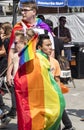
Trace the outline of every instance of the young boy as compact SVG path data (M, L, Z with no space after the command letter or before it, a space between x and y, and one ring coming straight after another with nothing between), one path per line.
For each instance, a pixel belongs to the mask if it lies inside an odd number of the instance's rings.
M17 71L19 64L19 56L18 55L22 50L28 42L35 34L35 33L32 29L28 29L27 31L26 29L26 37L23 30L16 31L15 34L15 43L14 41L15 47L14 54L13 54L11 68L13 71L13 77L14 77ZM12 83L13 83L13 82L12 81Z
M38 50L42 51L45 55L46 54L50 63L51 68L51 72L54 78L58 84L59 86L60 84L60 68L59 64L57 60L50 56L52 52L52 44L48 35L46 34L41 34L40 33L39 38L37 45ZM38 52L38 51L37 50L37 52Z
M41 130L46 129L49 127L53 126L58 118L61 117L62 114L58 114L60 109L62 110L61 113L62 113L63 110L65 106L64 99L65 98L63 98L60 90L56 84L55 87L57 87L57 91L59 91L58 94L53 86L52 82L50 82L50 76L46 67L48 66L50 70L50 66L46 65L46 62L45 64L43 59L43 61L42 65L37 55L36 53L35 56L33 60L30 60L21 66L19 68L19 60L18 53L19 55L24 51L24 47L28 42L28 40L32 38L35 34L36 33L32 33L32 35L29 34L28 29L26 37L24 36L24 32L19 31L18 33L16 30L15 37L15 45L16 51L13 56L12 59L12 64L14 79L15 88L16 96L17 111L18 119L18 129L32 130ZM48 51L48 55L50 55L52 50L52 48L51 47ZM52 97L46 90L49 90L53 95ZM45 105L45 100L48 101L49 99L49 103L47 105L47 101ZM44 86L43 82L43 81L48 84ZM34 47L37 42L37 38L35 43L34 45L33 43ZM46 73L42 74L41 70ZM51 46L51 42L49 42L50 47ZM59 101L59 98L58 97L62 97ZM62 103L61 107L60 106L60 102ZM58 120L58 124L56 124L58 127L59 122ZM51 108L52 104L54 106ZM37 122L40 121L40 123ZM26 46L29 47L31 46ZM46 60L48 61L47 58ZM57 110L54 109L56 109L57 107ZM29 45L31 45L30 43ZM27 49L29 49L28 47ZM60 108L59 110L59 106ZM31 50L30 51L31 53ZM20 58L21 60L21 57ZM52 79L53 81L53 78ZM61 93L61 96L60 95Z
M43 54L43 55L47 54L46 55L50 63L51 72L56 82L57 82L59 86L60 88L60 75L61 69L60 71L60 66L57 60L50 56L52 51L52 45L51 47L52 44L50 40L48 35L42 34L38 36L40 37L39 38L38 42L37 47ZM67 122L67 128L63 128L63 130L74 130L76 129L72 127L72 124L65 110L65 108L63 114L62 119L63 123ZM64 119L66 116L66 120Z

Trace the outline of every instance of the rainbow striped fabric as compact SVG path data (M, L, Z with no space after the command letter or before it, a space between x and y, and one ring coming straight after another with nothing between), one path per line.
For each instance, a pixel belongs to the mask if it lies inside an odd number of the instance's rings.
M28 43L23 49L20 53L19 55L20 59L19 66L20 64L20 66L29 61L33 59L34 59L35 54L34 54L36 50L35 51L36 43L38 35L36 34ZM33 45L32 43L33 41Z
M36 21L34 26L31 26L32 25L22 20L19 22L14 26L13 30L12 30L11 37L10 37L9 52L12 44L13 44L14 41L14 38L15 38L15 32L16 30L24 30L23 24L25 25L26 28L28 29L28 28L35 28L36 27L36 28L40 28L44 30L47 30L48 32L50 32L50 29L48 25L44 23L44 22L40 19L39 18L36 18ZM22 23L24 23L22 24Z
M18 123L18 130L53 130L55 127L55 130L57 130L59 126L60 120L61 122L62 115L65 105L63 94L62 94L60 89L56 83L50 71L50 64L48 60L46 55L41 52L40 51L36 53L32 50L35 50L35 41L37 42L37 37L35 36L22 51L20 54L20 62L22 58L22 61L18 70L16 74L14 79L16 96L17 111ZM23 56L26 51L28 54L25 55L28 56L27 60L24 60L24 63L22 56ZM34 47L33 49L32 49L28 51L29 47L30 49L31 43ZM34 58L32 56L32 60L29 55L30 54L33 54ZM29 54L29 51L31 52ZM27 48L27 51L26 50Z

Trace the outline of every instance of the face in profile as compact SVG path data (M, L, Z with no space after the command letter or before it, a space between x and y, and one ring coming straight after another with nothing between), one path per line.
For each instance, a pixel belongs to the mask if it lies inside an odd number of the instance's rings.
M30 21L31 17L32 19L36 14L36 10L30 7L22 6L21 9L21 13L23 18L21 18L25 21Z
M18 52L19 52L25 47L26 43L25 41L20 38L20 36L16 36L15 38L15 42L13 43L15 43L15 47L17 51Z
M42 50L40 51L43 51L46 55L50 56L52 51L52 44L50 40L51 39L44 39L43 42L42 46L41 46L38 48Z
M60 24L60 25L64 26L66 23L66 19L61 19Z

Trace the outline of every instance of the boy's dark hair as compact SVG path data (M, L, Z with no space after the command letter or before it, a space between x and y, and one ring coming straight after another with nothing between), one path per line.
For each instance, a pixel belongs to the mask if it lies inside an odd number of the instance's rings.
M45 19L45 23L50 27L51 31L53 31L53 22L49 19Z
M50 38L47 34L40 34L38 38L37 47L38 49L38 46L42 46L43 42L43 40L47 39L51 39Z
M61 16L59 19L59 21L66 21L66 17L65 16Z

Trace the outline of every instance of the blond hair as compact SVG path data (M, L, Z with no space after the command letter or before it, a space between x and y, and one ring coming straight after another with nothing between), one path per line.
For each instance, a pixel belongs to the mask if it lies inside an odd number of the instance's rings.
M29 41L35 34L34 30L32 29L27 29L26 32L27 41Z
M29 1L27 2L22 2L21 5L23 7L28 7L36 10L37 13L38 8L36 2L34 1Z
M15 31L15 36L19 36L20 38L21 43L22 42L26 42L26 43L35 35L35 31L34 33L33 29L27 29L26 31L26 35L25 37L24 30L19 30Z
M24 31L22 30L16 30L15 33L15 37L19 36L18 37L20 38L20 42L25 42L26 40L26 36L24 35Z

